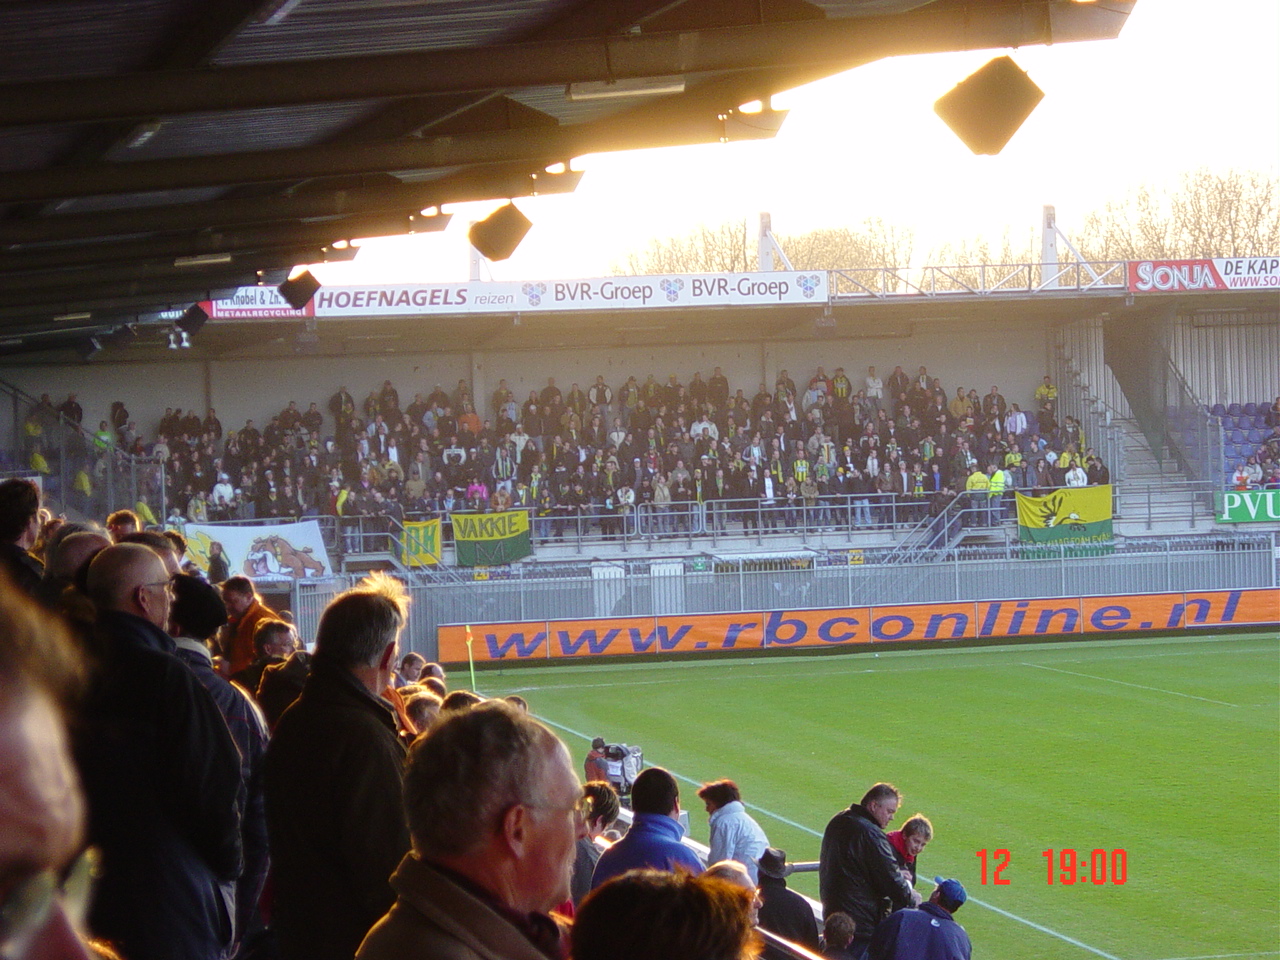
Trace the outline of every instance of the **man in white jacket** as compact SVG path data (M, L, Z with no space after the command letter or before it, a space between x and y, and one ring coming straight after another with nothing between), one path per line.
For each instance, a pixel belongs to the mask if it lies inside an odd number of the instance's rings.
M704 784L697 792L708 812L711 835L709 861L715 863L724 860L736 860L747 869L753 883L758 883L758 859L769 846L765 833L755 820L747 813L737 784L731 780L725 779Z

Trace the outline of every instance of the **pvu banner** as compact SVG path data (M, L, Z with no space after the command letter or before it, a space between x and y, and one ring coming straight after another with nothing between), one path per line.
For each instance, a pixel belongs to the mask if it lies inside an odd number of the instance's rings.
M406 522L401 540L401 555L404 563L411 567L433 566L440 563L441 555L441 521L437 518L420 522Z
M1273 522L1280 521L1280 489L1229 491L1224 494L1220 521L1231 523L1254 522Z
M451 513L457 561L460 566L486 566L510 563L532 554L528 513L524 511L506 511L497 513L481 514Z
M1078 488L1063 488L1043 497L1032 497L1017 493L1016 498L1020 540L1025 543L1086 545L1112 542L1113 536L1112 485L1098 485Z
M207 571L211 554L219 552L225 555L231 575L243 575L255 580L279 581L283 580L324 577L332 571L318 521L309 520L294 523L246 526L187 524L184 532L188 540L188 552L198 566Z

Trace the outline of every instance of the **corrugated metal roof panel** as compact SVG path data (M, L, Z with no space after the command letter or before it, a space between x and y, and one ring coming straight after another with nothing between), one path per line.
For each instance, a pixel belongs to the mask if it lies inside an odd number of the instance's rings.
M575 7L573 0L461 0L457 2L424 2L420 0L303 0L278 24L251 24L218 53L215 63L222 65L411 51L491 44L513 39Z

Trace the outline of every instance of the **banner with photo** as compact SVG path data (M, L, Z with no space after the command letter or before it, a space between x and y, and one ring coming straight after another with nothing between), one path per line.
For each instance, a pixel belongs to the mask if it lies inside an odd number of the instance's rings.
M495 513L483 514L452 513L451 518L458 565L467 566L488 566L510 563L532 554L529 514L521 509Z
M401 540L401 557L406 566L413 567L433 566L439 564L441 559L441 520L436 518L431 520L416 522L404 522Z
M1101 548L1102 553L1112 549L1113 529L1112 486L1108 484L1057 490L1043 497L1033 497L1017 493L1016 498L1020 542L1050 546L1067 545L1082 548ZM1072 555L1081 555L1073 550Z
M245 526L188 523L183 531L188 541L188 554L207 573L211 556L220 552L225 557L231 576L244 575L256 581L284 581L296 579L325 577L333 573L319 524L315 519L302 522Z

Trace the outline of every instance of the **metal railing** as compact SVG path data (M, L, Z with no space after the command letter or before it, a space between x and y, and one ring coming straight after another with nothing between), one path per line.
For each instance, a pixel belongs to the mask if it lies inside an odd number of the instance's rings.
M1082 261L1052 266L1036 263L965 265L934 265L917 269L894 267L838 270L828 271L831 300L909 296L979 296L1065 292L1115 291L1127 288L1126 261Z
M116 509L139 509L142 504L158 523L164 521L167 511L163 463L129 454L116 445L114 434L109 438L94 434L9 382L0 381L0 396L8 397L10 406L9 441L0 447L0 476L40 476L43 500L54 510L75 512L100 521Z

